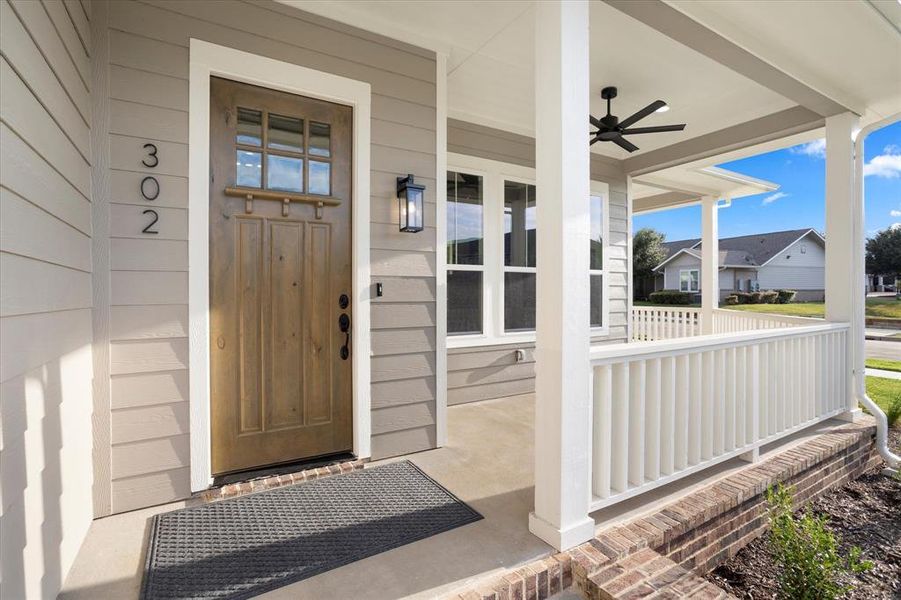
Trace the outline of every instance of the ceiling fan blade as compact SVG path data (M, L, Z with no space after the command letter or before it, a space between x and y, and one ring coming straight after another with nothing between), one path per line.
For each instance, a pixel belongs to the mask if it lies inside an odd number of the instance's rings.
M649 127L643 127L627 129L622 132L624 135L652 133L681 131L685 129L686 124L678 124L676 125L655 126Z
M651 114L667 104L661 100L656 100L656 101L647 106L624 120L620 121L619 126L624 129Z
M590 141L590 146L597 142L601 141L601 138L596 136Z
M589 114L589 119L591 124L599 129L603 129L605 127L604 126L600 120L590 115Z
M639 149L639 148L621 136L618 137L611 140L611 141L619 146L624 149L631 153Z

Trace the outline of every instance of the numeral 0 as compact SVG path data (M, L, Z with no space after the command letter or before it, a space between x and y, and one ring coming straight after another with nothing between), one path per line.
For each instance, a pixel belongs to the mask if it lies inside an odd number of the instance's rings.
M143 178L140 184L140 190L142 195L146 200L151 201L155 200L160 195L160 186L158 180L152 176L148 176Z
M152 220L147 226L142 229L142 233L151 234L158 234L159 232L153 228L159 220L159 216L157 212L151 209L147 209L141 213L147 215L147 214L151 215Z
M143 149L147 149L147 156L142 160L142 164L146 167L150 168L154 168L158 165L159 161L157 154L158 149L155 144L151 143L147 143L143 145ZM152 162L148 162L148 159L152 159Z

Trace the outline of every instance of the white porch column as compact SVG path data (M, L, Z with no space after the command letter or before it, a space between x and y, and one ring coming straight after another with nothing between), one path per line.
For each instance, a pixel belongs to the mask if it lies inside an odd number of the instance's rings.
M827 321L846 322L851 324L848 341L847 367L849 371L847 387L844 391L848 410L847 418L852 419L861 412L852 393L853 379L851 372L856 354L862 355L864 334L863 302L854 303L855 295L865 294L864 270L863 205L854 203L854 148L852 136L859 127L858 117L852 113L843 113L826 118L825 235L826 239L825 260L825 312ZM855 304L859 305L859 315L855 315ZM854 352L855 346L859 346L858 352Z
M702 199L702 265L700 277L700 283L702 302L701 314L702 318L702 334L709 334L714 333L714 311L718 306L719 301L718 234L718 198L705 195Z
M589 8L586 0L549 0L535 3L536 37L535 105L536 110L537 239L536 394L535 429L535 508L529 519L530 531L558 549L570 548L594 536L594 522L588 515L590 491L590 462L589 273L589 151L588 140L589 88Z

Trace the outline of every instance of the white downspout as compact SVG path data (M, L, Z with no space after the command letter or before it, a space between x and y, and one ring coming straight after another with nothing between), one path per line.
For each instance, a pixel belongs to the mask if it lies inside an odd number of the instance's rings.
M865 350L864 335L859 335L853 340L854 380L854 390L857 400L875 417L877 430L876 449L887 464L886 474L895 475L901 468L901 458L888 448L888 424L887 417L877 404L867 396L865 385ZM865 138L875 130L901 120L901 113L897 113L887 118L864 127L855 138L854 145L855 175L854 200L857 210L853 210L854 218L859 222L854 223L855 229L857 250L860 255L854 258L852 282L865 282L865 265L863 256L864 232L864 180L863 171ZM861 334L865 325L865 307L866 297L856 293L853 297L852 312L854 319L859 321Z

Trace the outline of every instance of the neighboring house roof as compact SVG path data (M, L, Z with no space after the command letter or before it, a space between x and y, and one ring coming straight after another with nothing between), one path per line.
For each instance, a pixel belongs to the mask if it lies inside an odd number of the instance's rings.
M787 248L802 238L810 234L824 246L825 240L815 229L807 228L719 239L719 267L759 267L763 266ZM680 254L688 254L700 260L701 239L690 239L663 243L667 256L654 270L658 270Z

